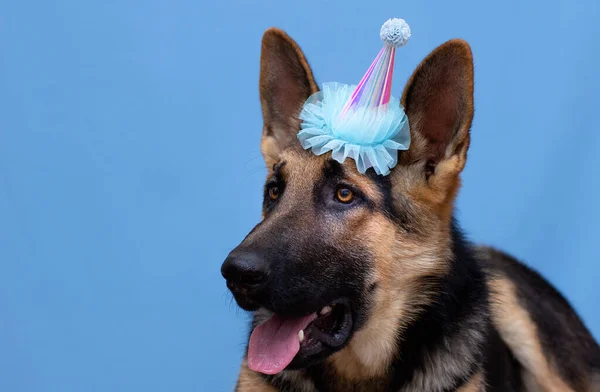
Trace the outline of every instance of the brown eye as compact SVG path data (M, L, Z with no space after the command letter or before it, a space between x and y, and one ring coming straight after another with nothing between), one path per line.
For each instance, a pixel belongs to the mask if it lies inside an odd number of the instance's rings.
M353 192L350 189L342 187L337 190L336 195L337 200L343 203L349 203L353 200L354 196Z
M274 201L275 200L279 197L279 188L275 186L273 186L268 189L268 194L270 199Z

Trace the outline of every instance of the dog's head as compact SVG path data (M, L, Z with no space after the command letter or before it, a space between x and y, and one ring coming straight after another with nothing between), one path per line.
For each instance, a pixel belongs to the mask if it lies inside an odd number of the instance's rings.
M424 59L406 85L402 98L411 129L411 149L399 153L399 163L388 176L379 176L370 169L364 175L358 172L352 158L340 165L327 154L317 156L301 147L296 136L300 128L298 115L305 100L318 89L308 63L298 45L280 29L270 29L264 34L261 53L260 92L264 121L261 149L268 171L264 192L263 219L229 255L222 266L222 273L239 306L256 313L248 350L248 363L251 369L268 374L307 366L326 359L349 374L385 368L394 354L397 336L429 299L426 282L447 272L453 204L459 185L459 175L465 164L473 111L473 65L469 44L460 40L447 41Z

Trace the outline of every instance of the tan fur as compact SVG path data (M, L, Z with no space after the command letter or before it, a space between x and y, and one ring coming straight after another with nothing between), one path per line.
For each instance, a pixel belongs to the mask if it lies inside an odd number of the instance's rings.
M406 109L411 129L411 146L407 154L401 155L400 165L414 167L416 162L421 162L418 168L421 174L425 163L435 164L435 170L428 180L423 180L422 175L409 191L415 200L419 200L433 208L442 221L447 222L451 217L454 206L454 200L460 186L459 174L465 166L470 138L469 134L474 110L473 96L474 86L473 60L470 46L464 40L455 39L442 44L428 55L412 74L403 92L402 104ZM405 173L392 173L395 179Z
M485 387L484 377L482 372L478 372L464 385L456 390L459 392L481 392L485 391L484 387Z
M529 389L550 392L566 392L573 391L561 377L543 353L535 325L526 309L519 305L514 284L505 277L495 277L488 282L493 296L491 303L492 319L502 338L525 369L524 379Z
M241 368L240 374L238 380L238 384L236 392L276 392L278 390L264 382L260 375L248 369L246 361L243 361Z
M378 282L379 288L375 294L368 323L356 333L348 346L331 357L331 361L340 375L351 380L361 380L384 375L398 347L396 340L398 335L418 314L424 305L429 303L430 293L421 285L420 278L424 276L444 275L449 267L439 260L447 260L450 254L450 213L439 220L435 219L427 220L425 214L420 214L420 219L423 226L422 235L417 236L409 235L400 231L395 223L383 216L370 214L368 222L363 222L358 233L363 242L367 240L369 248L377 254L375 275L372 282ZM431 199L421 198L426 208L436 204L443 207L452 203L445 199L431 200L437 194L424 184L421 192L429 193ZM441 164L438 178L445 178L446 167L451 168L457 159L451 159ZM366 184L369 180L357 173L351 176L361 178L361 189L370 188L375 192L374 186ZM355 171L355 167L349 162L345 167L350 171ZM415 191L414 184L404 183L406 187Z
M464 40L452 39L439 46L424 59L412 74L404 90L401 102L405 108L411 124L411 138L417 142L411 146L410 153L403 157L401 163L412 162L421 159L429 159L438 160L458 154L460 158L460 171L464 166L470 139L469 135L474 109L473 95L474 91L473 59L469 44Z
M371 283L377 282L370 318L366 325L356 333L349 345L329 359L339 375L351 380L359 380L384 375L397 349L398 332L405 328L428 302L431 295L421 284L420 277L445 274L449 266L439 260L447 260L449 255L450 223L454 200L459 184L458 176L464 165L468 135L472 114L472 59L468 45L464 41L453 40L437 48L417 69L406 87L403 99L411 123L412 139L410 152L400 156L402 163L392 173L393 192L407 194L415 204L401 208L413 208L420 225L412 234L402 232L396 224L383 215L354 212L348 218L344 228L332 228L341 234L340 243L367 240L367 245L377 256L375 272ZM290 80L283 72L274 84L273 74L281 65L280 56L296 59L307 80L304 91L283 98L292 102L277 103L288 108L291 116L298 113L304 99L317 90L311 70L298 45L280 29L270 29L265 34L262 47L260 92L265 124L261 147L268 169L276 162L287 162L282 170L292 188L286 190L287 197L300 197L316 181L329 154L308 159L289 147L289 129L299 126L294 119L284 120L274 118L278 114L269 103L278 85L294 82L293 75L301 72L296 68ZM448 118L441 118L433 125L437 127L458 127L456 134L448 144L448 154L436 162L435 174L426 181L423 175L424 166L428 158L426 151L430 142L430 111L439 112L447 102L435 102L439 106L420 107L424 86L438 73L429 71L430 63L437 62L441 58L461 62L458 67L446 69L450 74L434 82L448 92L447 99L454 100L454 84L445 84L447 80L466 82L461 103L466 105L463 115L459 117L450 113ZM358 173L353 160L345 160L344 165L350 175L350 181L371 199L381 203L380 191L367 177ZM297 225L310 224L310 212L302 216L308 221ZM293 211L281 208L276 214L287 214ZM413 164L407 164L407 159L414 159ZM455 124L445 124L449 118ZM411 103L411 97L420 102Z
M277 161L280 154L285 148L294 143L299 124L297 117L305 100L309 95L318 91L318 87L316 83L311 69L299 45L282 30L275 28L270 28L263 34L260 64L260 95L263 112L264 129L261 144L261 151L269 169ZM280 110L274 108L274 102L287 111Z
M460 185L460 181L458 176L460 172L460 158L456 155L448 159L439 163L436 168L436 174L430 178L429 183L422 183L411 188L407 192L412 198L430 207L439 219L445 223L449 223L454 209L454 201Z
M591 376L590 385L590 392L600 392L600 373L596 373Z
M449 235L441 228L431 231L429 238L412 238L399 231L396 225L383 215L369 214L367 220L363 221L357 234L377 256L375 273L370 283L377 282L378 286L372 302L372 309L367 324L356 333L348 346L331 357L331 361L340 375L352 380L359 380L384 375L392 359L396 353L398 332L403 330L418 314L422 307L428 303L430 295L418 280L425 275L441 275L446 272L448 266L438 261L447 258Z
M447 272L448 265L439 261L448 259L450 235L448 221L435 226L429 226L427 235L421 236L408 235L400 231L396 224L381 214L373 214L366 210L358 210L348 217L344 228L331 228L344 235L337 240L341 243L362 240L378 256L374 275L369 283L378 282L378 288L373 299L372 311L367 324L357 332L348 346L330 358L338 374L350 380L361 380L383 375L397 350L396 338L399 330L407 326L429 300L430 294L422 286L419 280L423 276L441 275ZM289 149L280 154L280 162L286 162L280 170L290 185L286 191L286 197L296 199L307 193L320 175L328 156L306 158L303 153L293 149ZM381 197L376 186L366 177L360 175L349 161L345 166L354 184L364 193L373 196L373 200L380 201ZM296 222L300 226L310 223L310 212L302 215L308 222ZM275 213L284 215L293 211L282 207ZM298 205L290 205L289 208L298 209Z
M343 223L335 222L328 227L340 247L360 240L375 256L374 271L367 284L378 284L371 298L370 313L365 325L356 332L347 346L327 359L339 377L358 385L363 381L385 376L398 349L397 338L433 297L421 280L425 276L442 276L448 272L449 266L440 260L450 259L450 224L470 141L469 131L473 115L473 62L469 45L461 40L451 40L439 47L426 57L412 75L403 93L402 104L406 109L411 128L411 146L409 151L400 153L399 163L390 175L394 203L405 203L396 207L411 217L411 231L403 228L383 213L359 208L348 212ZM304 201L322 174L329 153L318 157L298 148L296 134L299 129L298 113L306 98L318 90L310 67L298 45L283 31L273 28L266 31L262 43L260 91L264 122L261 150L270 175L275 163L284 163L281 172L287 184L283 197L295 202L282 203L272 217L292 215L299 231L313 229L315 211ZM543 353L535 325L526 310L519 305L513 283L503 277L497 277L489 282L494 298L492 305L493 320L502 337L524 367L523 378L529 390L548 391L573 391L560 376L549 359ZM357 172L354 162L350 158L343 163L349 181L377 205L384 202L379 187L367 177ZM239 392L276 391L257 374L249 370L244 360L239 379ZM311 392L315 387L298 371L286 371L280 375L304 392ZM464 392L483 391L485 386L484 374L478 373L458 390ZM422 390L434 371L415 374L415 382L405 390Z
M378 187L369 179L365 176L359 173L356 169L356 165L348 165L349 162L347 162L345 167L347 168L348 180L353 184L359 188L368 198L378 204L382 203L382 196L380 191Z

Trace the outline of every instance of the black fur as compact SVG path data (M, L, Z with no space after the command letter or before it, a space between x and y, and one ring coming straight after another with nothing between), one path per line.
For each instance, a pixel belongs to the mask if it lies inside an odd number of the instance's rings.
M521 366L513 355L509 348L502 340L500 336L493 326L490 325L486 344L484 348L484 363L483 361L484 374L487 386L486 392L513 392L522 391L524 387L521 378Z
M369 210L373 211L376 207L373 201L369 199L356 187L345 181L345 178L343 166L336 161L332 160L328 160L323 169L323 175L320 180L315 183L313 191L314 204L319 213L326 214L334 211L341 213L359 204L366 206ZM348 204L344 204L336 201L334 196L338 187L344 187L350 189L354 195L354 200Z
M384 176L378 175L371 167L365 173L378 187L383 197L383 204L382 209L385 214L401 228L407 232L412 233L416 232L415 221L414 217L410 213L411 209L409 208L410 204L402 195L393 195L392 190L392 185L390 176ZM405 208L398 208L399 205Z
M326 350L318 358L295 359L289 367L298 370L319 392L356 391L398 391L417 382L416 377L423 379L439 379L432 390L454 391L479 372L483 373L488 391L520 391L524 388L521 378L521 367L492 324L490 318L490 295L486 282L490 274L506 275L518 288L519 299L539 328L541 344L549 358L570 358L556 363L560 374L575 390L582 390L581 379L582 368L591 374L600 370L600 351L593 338L562 295L534 271L503 253L491 251L484 258L463 236L457 225L452 223L452 255L450 272L444 276L424 276L421 281L422 290L432 293L430 303L423 306L419 316L398 338L398 355L391 365L388 376L350 384L329 365L320 361L333 352ZM334 300L340 293L351 299L357 315L354 330L359 329L368 316L366 293L377 290L377 286L363 287L369 271L370 254L358 244L350 253L327 242L322 230L302 230L307 237L299 237L299 231L287 222L300 222L300 210L274 223L269 222L268 213L277 207L270 205L266 219L252 233L252 240L239 246L246 251L251 250L268 259L276 280L272 280L265 296L254 299L268 309L279 314L299 314L314 311ZM332 163L324 170L324 180L313 187L315 208L322 208L332 202L323 199L344 176L342 167ZM263 379L283 391L296 391L295 379L262 375ZM461 359L451 351L460 346L466 351L459 354L470 359L456 369L446 363ZM383 194L388 192L385 181L378 181ZM278 184L285 190L285 179L277 177ZM431 361L440 355L445 356L439 364ZM389 210L399 224L396 210ZM344 211L340 207L334 214Z
M487 303L488 294L484 274L478 266L473 255L456 225L453 229L453 257L450 273L444 277L428 277L423 279L422 285L425 290L430 290L436 294L432 299L432 303L427 307L422 315L399 339L399 346L400 352L399 359L393 364L394 376L391 390L399 390L402 386L411 381L416 370L426 373L427 362L430 354L438 350L445 350L443 346L444 340L451 341L464 338L461 334L467 329L479 328L482 335L486 334L489 321L489 315ZM448 388L456 388L462 380L466 379L476 371L475 365L483 360L483 347L478 346L478 342L473 342L476 346L472 347L474 355L474 367L464 369L464 373L453 382Z
M487 391L520 391L524 389L521 366L492 324L488 280L494 274L506 275L518 288L519 300L537 326L541 344L548 358L563 359L555 362L560 376L576 390L584 390L581 374L600 372L600 350L593 338L565 299L538 274L506 255L496 251L481 252L465 239L453 220L451 258L445 262L451 267L446 275L422 276L419 286L429 301L420 305L417 316L408 327L397 335L397 354L385 377L349 382L323 359L342 348L325 349L316 356L304 358L299 354L287 368L300 370L298 375L321 392L353 391L395 391L408 390L455 391L477 374L483 374ZM383 205L377 205L353 186L345 183L344 167L331 160L324 168L320 179L291 200L286 194L285 162L276 167L265 188L264 219L233 252L251 252L267 262L271 276L265 289L250 298L234 294L240 306L257 304L279 315L297 316L314 312L343 296L351 301L354 318L353 331L359 330L368 318L370 297L378 288L376 283L365 287L374 264L371 252L358 241L350 247L336 243L332 226L344 224L344 214L354 207L378 209L405 231L416 233L409 205L403 210L398 209L398 198L393 199L389 178L370 174L383 196ZM281 391L296 391L298 380L279 375L261 377ZM340 184L351 188L355 194L354 202L347 204L335 202L335 191ZM280 195L277 200L268 200L268 186L278 186ZM252 328L260 320L254 318Z
M535 324L543 327L538 330L541 345L547 357L551 358L566 359L557 361L557 368L562 378L569 382L575 390L584 390L586 385L581 385L581 376L582 372L590 374L600 373L600 349L591 334L565 297L538 273L505 253L489 249L487 261L490 268L490 273L506 276L514 283L517 289L520 305L527 310Z
M489 316L488 293L485 274L475 257L473 249L455 225L453 231L453 256L450 273L443 277L425 277L422 282L423 289L436 293L429 305L423 308L420 316L403 334L398 336L398 356L392 364L389 377L366 380L357 385L351 385L338 376L329 365L321 363L310 366L303 372L319 392L355 390L360 391L398 391L414 381L415 373L420 372L428 378L428 361L440 351L449 352L446 344L454 342L469 345L473 357L468 366L464 368L447 383L439 385L439 391L455 391L480 370L486 375L487 391L521 391L519 367L512 355L491 324ZM281 391L296 391L295 387L290 380L277 376L262 376ZM481 339L472 341L469 337L480 333Z
M240 245L231 252L229 258L241 254L250 254L268 264L269 276L267 284L258 292L250 294L242 291L233 293L238 305L247 310L256 310L258 305L281 316L299 316L313 313L341 298L348 299L352 305L354 329L359 328L366 319L368 299L363 294L368 290L365 286L373 265L370 251L357 243L350 251L335 242L331 227L333 221L343 222L345 210L355 207L335 202L334 197L336 184L343 179L343 170L337 162L326 166L322 178L305 194L300 195L305 202L298 205L286 195L285 163L276 167L265 187L264 220L256 226ZM321 360L344 346L334 348L324 348L320 355L309 358L296 357L289 368L303 367ZM357 198L354 203L373 208L373 204L356 189ZM275 200L270 200L267 193L270 186L278 186L280 196Z
M483 378L485 391L520 391L524 389L523 367L516 357L541 354L514 347L515 343L538 337L550 369L542 368L537 377L553 372L577 391L588 390L590 382L600 382L600 348L568 302L542 277L510 257L499 252L477 249L465 239L453 221L451 259L436 261L449 265L449 272L421 277L414 303L404 305L417 313L406 319L411 323L396 334L397 354L388 369L381 369L383 377L349 381L324 359L334 351L327 348L317 357L294 359L289 367L298 370L260 378L246 385L252 390L259 390L262 380L282 391L315 392L359 391L450 392ZM287 184L285 163L276 167L265 187L264 218L232 253L245 254L247 258L227 258L239 273L228 278L229 268L222 269L238 303L246 310L260 308L254 315L252 329L271 311L282 316L301 316L315 312L340 297L351 301L354 332L360 329L367 319L374 294L386 288L370 281L377 268L375 253L387 250L369 249L362 227L364 210L354 215L348 212L356 207L384 214L399 230L413 239L429 234L432 222L422 216L408 194L392 190L391 176L379 176L371 169L366 174L378 186L383 202L372 201L351 184L345 183L344 167L331 160L324 168L319 180ZM403 96L403 105L410 120L419 119L411 132L421 136L425 144L412 147L407 161L423 163L423 177L430 182L440 159L450 150L460 158L465 159L473 110L473 60L469 45L461 40L452 40L440 46L425 59L413 74ZM267 164L286 156L285 148L293 148L312 158L312 154L297 143L298 122L296 118L299 108L317 87L306 59L294 41L279 29L271 29L264 34L262 46L260 92L265 124L263 152ZM517 339L507 339L505 320L498 321L497 306L489 284L506 281L490 279L499 274L516 286L519 304L507 303L526 315L524 329L509 332L517 335ZM334 197L339 186L348 187L355 195L351 202L339 204ZM269 197L270 187L277 187L279 197ZM398 260L398 274L402 273L402 260ZM457 189L446 189L449 198ZM255 279L235 280L241 276ZM492 322L499 322L497 331Z

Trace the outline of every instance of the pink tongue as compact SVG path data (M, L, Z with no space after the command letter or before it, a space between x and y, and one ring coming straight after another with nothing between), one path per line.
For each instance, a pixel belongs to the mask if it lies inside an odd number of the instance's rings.
M251 370L265 374L276 374L283 370L293 359L298 352L300 347L298 335L299 331L305 329L307 325L317 317L314 313L308 316L297 318L284 318L274 315L270 318L256 327L253 331L250 338L248 352L248 365Z

